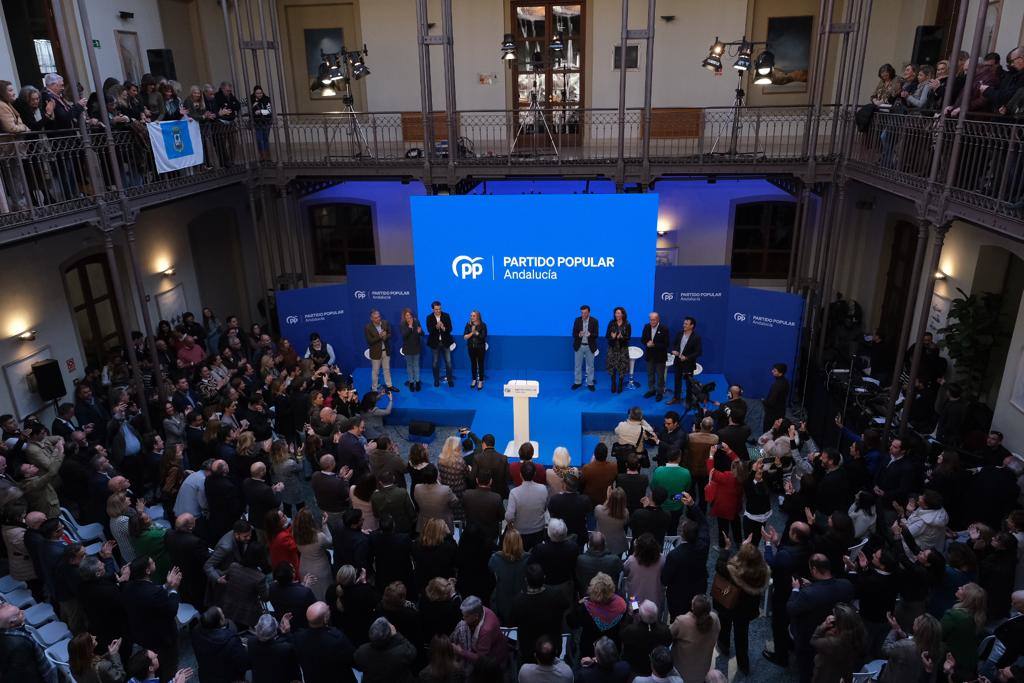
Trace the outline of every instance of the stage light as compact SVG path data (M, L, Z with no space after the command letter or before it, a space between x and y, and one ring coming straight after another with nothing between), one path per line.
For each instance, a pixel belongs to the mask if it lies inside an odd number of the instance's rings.
M371 73L366 65L362 54L358 52L354 52L351 67L351 75L355 80L359 80Z
M702 61L702 66L710 71L717 73L721 72L722 68L721 57L725 50L725 45L716 36L716 40L710 48L707 57Z
M513 34L507 32L504 36L501 46L501 60L510 61L516 59L516 51L517 49Z
M558 31L550 42L549 47L553 52L562 52L565 48L565 44L562 31Z
M176 271L175 271L175 267L171 266L162 271L162 275L166 276L164 277L169 277L174 275Z
M337 91L333 87L328 85L320 89L320 92L323 97L333 97L337 95Z
M749 43L743 42L740 46L737 58L733 65L736 70L743 71L749 70L751 66L751 58L752 48Z
M764 50L758 57L756 63L756 71L758 75L770 75L775 65L775 58L773 53L768 50Z
M754 85L771 85L773 82L772 78L770 74L762 74L760 75L756 75L754 81L753 80Z

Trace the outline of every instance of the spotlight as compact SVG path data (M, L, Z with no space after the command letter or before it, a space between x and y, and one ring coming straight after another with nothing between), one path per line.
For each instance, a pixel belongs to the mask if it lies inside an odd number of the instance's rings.
M507 32L504 36L501 46L501 60L510 61L516 59L516 51L517 49L513 34Z
M769 85L774 84L770 74L763 74L761 75L757 75L753 81L754 85Z
M756 71L758 75L770 75L775 65L775 58L773 53L768 50L764 50L758 57L756 63Z
M749 43L743 42L740 46L737 58L733 66L736 70L743 71L749 70L751 66L751 56L752 48Z
M355 52L353 55L351 66L351 75L355 80L359 80L371 73L367 66L361 53Z
M934 278L937 280L944 280L948 278L947 274L941 270L937 270L934 274Z
M558 31L550 42L549 47L553 52L562 52L565 48L565 44L562 31Z
M714 44L709 49L708 56L702 61L702 66L710 71L718 73L722 70L721 57L725 50L724 44L716 37Z
M326 76L327 80L322 82L326 85L345 79L345 73L341 65L341 61L339 57L329 69Z
M332 86L328 85L321 88L320 92L323 97L333 97L337 95L337 92Z

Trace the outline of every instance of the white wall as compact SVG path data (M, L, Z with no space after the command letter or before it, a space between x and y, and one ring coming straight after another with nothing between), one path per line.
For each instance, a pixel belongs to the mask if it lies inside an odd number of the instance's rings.
M150 71L146 49L160 49L164 47L163 31L156 0L89 0L85 3L92 35L85 36L76 2L76 14L82 49L86 50L93 39L100 40L101 47L95 50L101 78L114 77L121 81L125 78L115 39L115 30L134 32L138 34L142 73ZM121 20L118 16L119 11L133 12L135 16L130 20ZM81 71L90 75L86 82L92 82L90 65L83 63Z
M0 29L2 29L2 35L0 35L0 74L4 74L3 78L12 81L17 89L21 88L12 56L12 51L9 38L9 30L2 6L0 6Z

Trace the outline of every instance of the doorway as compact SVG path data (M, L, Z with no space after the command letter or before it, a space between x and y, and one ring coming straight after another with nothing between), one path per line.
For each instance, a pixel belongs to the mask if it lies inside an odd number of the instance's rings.
M63 276L68 299L87 363L99 367L103 366L110 352L125 346L122 333L121 316L114 293L112 280L108 262L104 253L96 253L82 258L65 267Z
M980 247L971 294L990 292L999 295L1001 331L994 338L989 354L987 371L981 385L980 400L994 410L1004 373L1005 366L1024 289L1024 260L1015 254L999 246L985 245Z
M895 349L894 345L899 336L907 301L910 296L912 281L912 273L917 243L918 226L908 221L898 219L892 229L892 243L881 311L877 328L883 338Z
M43 75L47 73L67 74L62 48L59 41L52 5L53 0L3 0L2 5L8 29L8 35L19 82L22 86L31 84L41 88Z

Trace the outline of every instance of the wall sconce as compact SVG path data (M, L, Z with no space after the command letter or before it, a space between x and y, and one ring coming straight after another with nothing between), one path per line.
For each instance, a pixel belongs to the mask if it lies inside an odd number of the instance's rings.
M940 269L934 273L934 279L939 280L945 280L949 277L945 272Z
M14 336L18 341L32 341L36 340L37 336L37 331L33 329L29 329L22 332Z
M658 229L657 232L658 237L663 237L667 234L667 230Z
M676 18L676 16L674 15L661 15L660 17L664 22L669 23L673 22Z
M174 275L176 271L175 272L175 267L171 266L162 271L162 275L166 277L169 277Z

